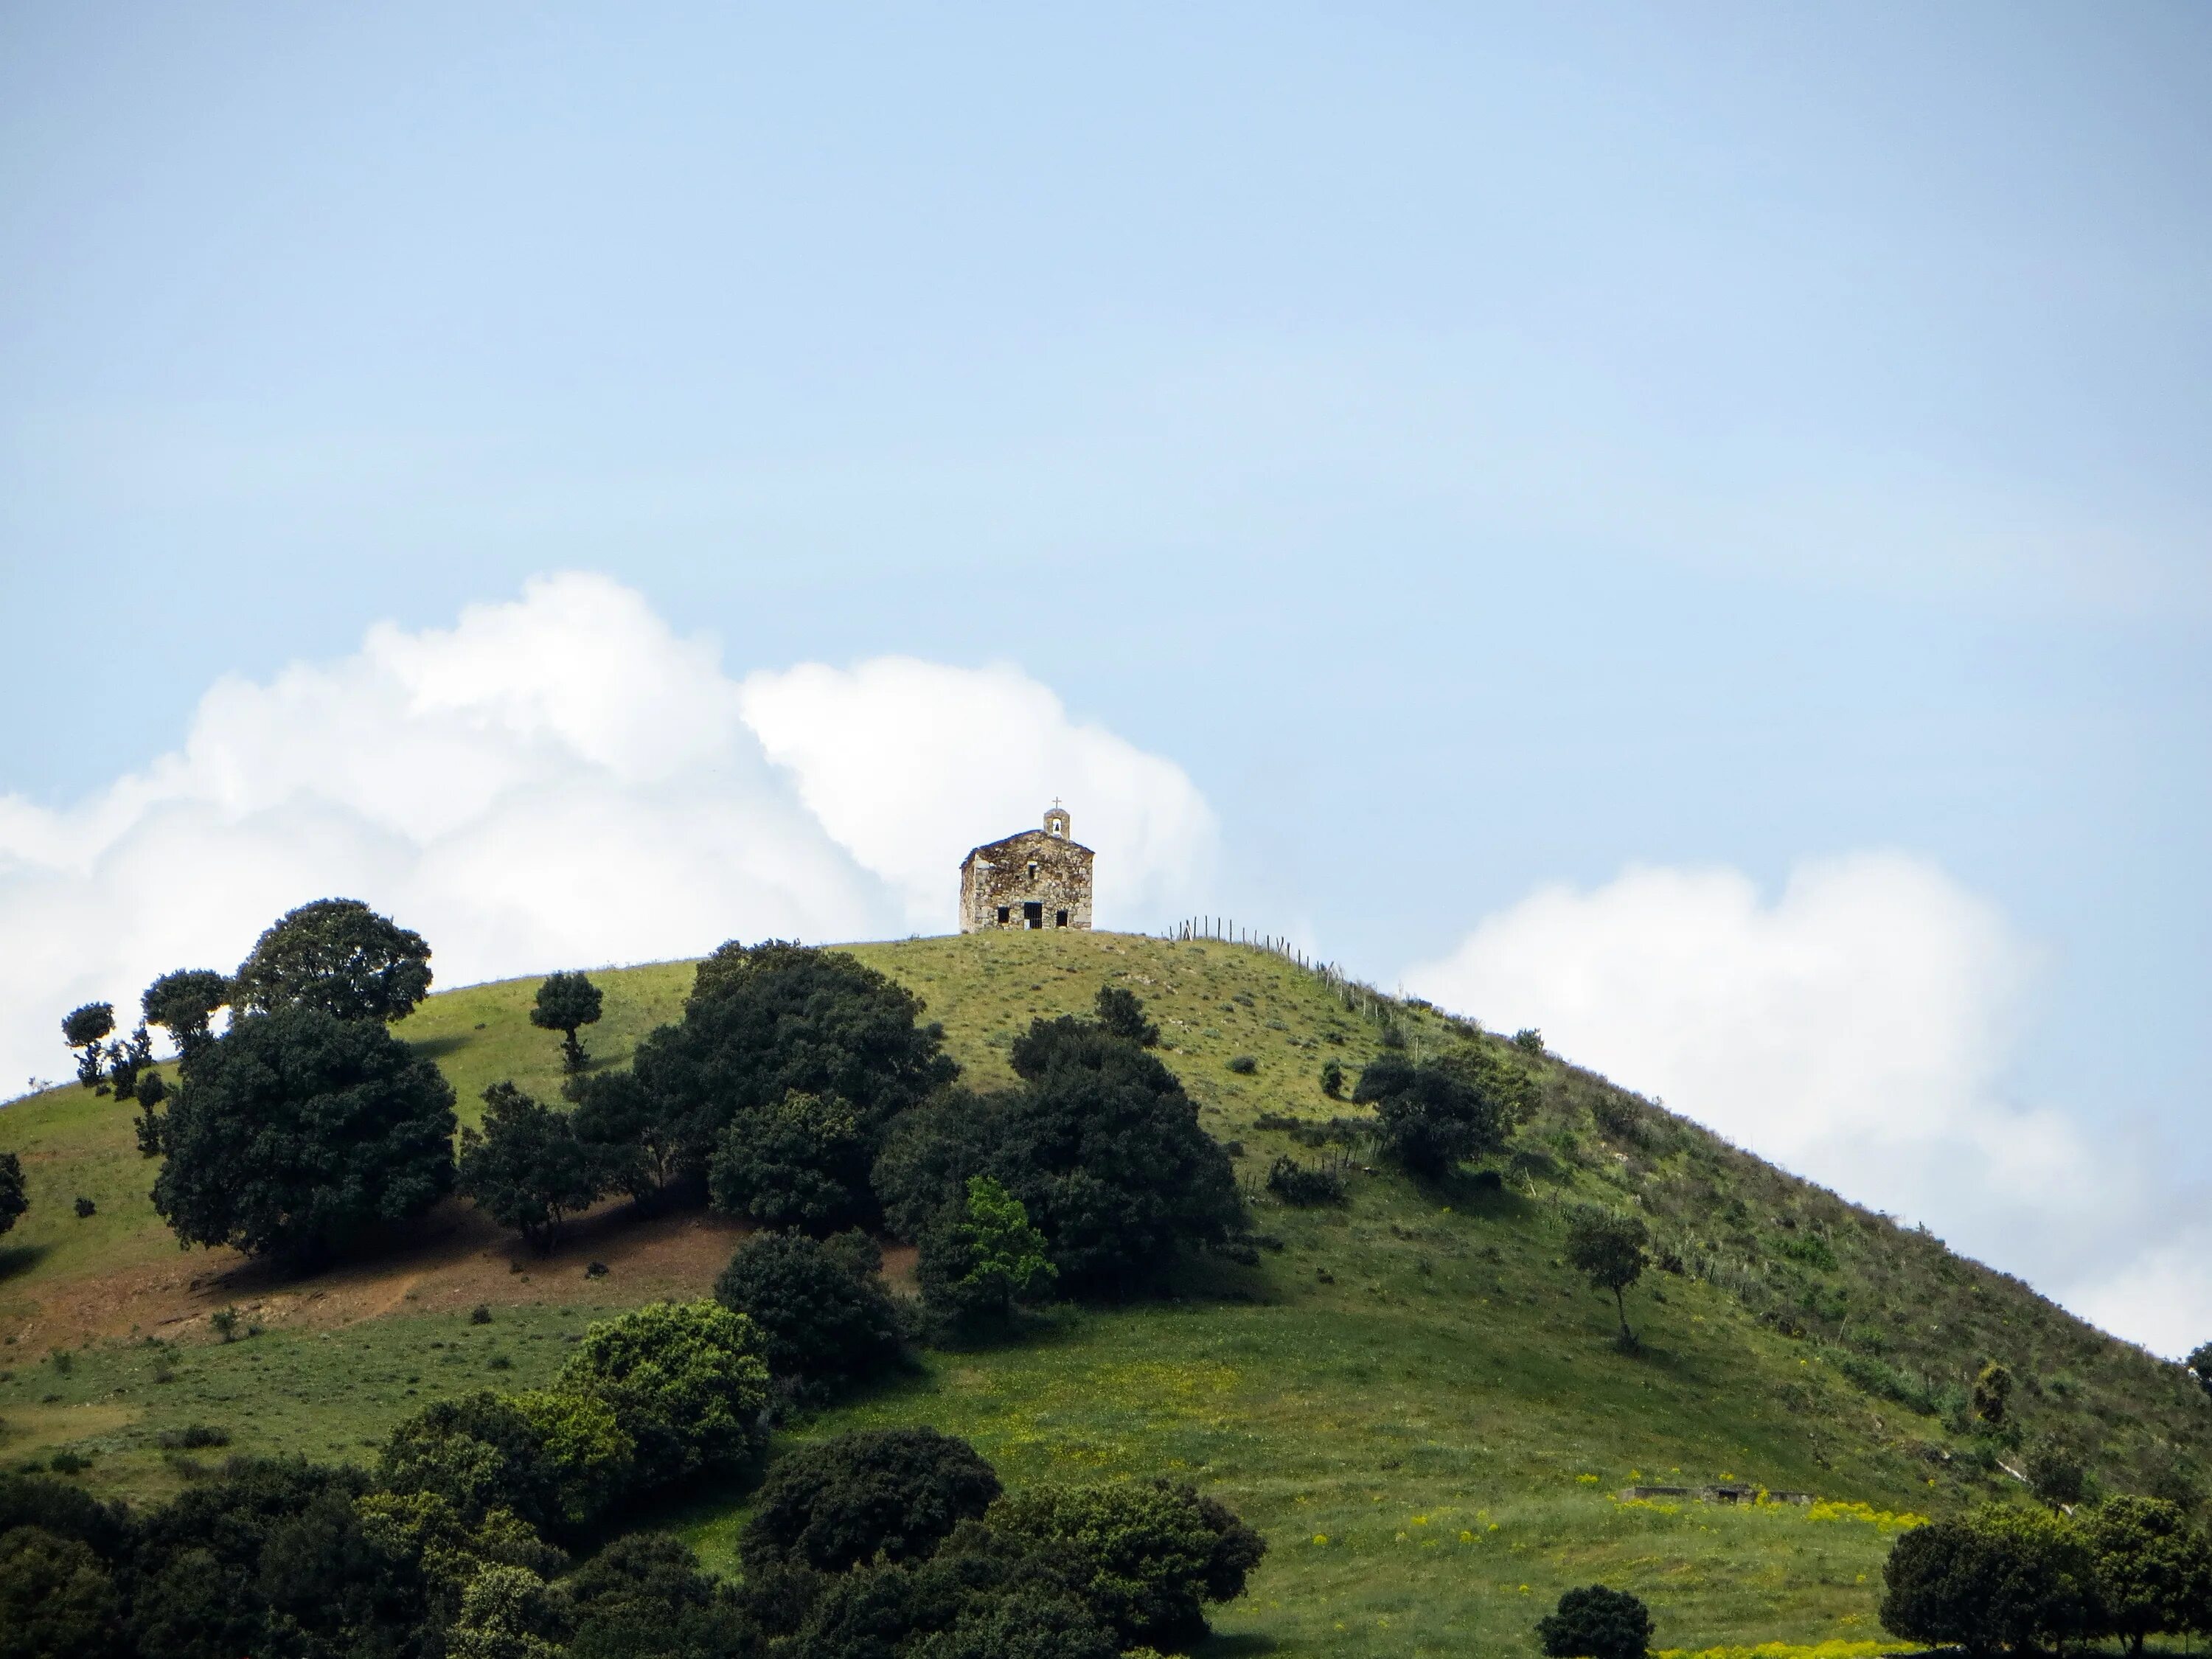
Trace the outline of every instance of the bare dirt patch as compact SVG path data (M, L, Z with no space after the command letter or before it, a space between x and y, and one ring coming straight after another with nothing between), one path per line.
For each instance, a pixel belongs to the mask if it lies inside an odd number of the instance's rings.
M659 1298L705 1296L748 1226L699 1211L643 1216L627 1200L613 1200L574 1223L558 1249L543 1256L464 1202L449 1200L411 1228L409 1237L380 1247L372 1240L351 1260L304 1275L228 1250L179 1252L171 1261L78 1275L40 1285L37 1298L8 1304L0 1331L31 1352L141 1334L188 1340L213 1334L208 1317L221 1308L235 1308L240 1322L270 1328L339 1327L398 1312L524 1303L539 1298L557 1281L564 1298L585 1304L629 1305ZM605 1275L586 1275L594 1261L605 1267Z

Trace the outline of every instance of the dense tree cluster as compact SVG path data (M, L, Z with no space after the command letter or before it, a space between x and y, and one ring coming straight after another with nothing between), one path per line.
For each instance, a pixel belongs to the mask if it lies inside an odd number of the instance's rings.
M540 1659L1114 1659L1137 1643L1182 1644L1205 1633L1204 1606L1237 1595L1266 1547L1233 1513L1185 1485L1122 1483L1005 1494L994 1470L965 1443L920 1428L850 1434L789 1454L771 1470L743 1540L746 1580L734 1588L708 1577L687 1547L664 1534L605 1537L619 1498L652 1484L615 1405L594 1391L605 1370L595 1361L539 1395L478 1394L428 1407L392 1432L373 1471L331 1469L295 1460L236 1459L167 1504L135 1516L58 1480L0 1474L0 1659L210 1659L245 1652L307 1659L445 1659L526 1655ZM678 1423L698 1402L690 1352L724 1312L695 1307L633 1314L614 1325L668 1393L665 1419ZM758 1362L721 1383L741 1403L760 1399Z
M1238 1596L1266 1545L1229 1510L1185 1485L1122 1482L1001 1494L996 1474L963 1443L923 1429L852 1433L791 1455L774 1469L740 1545L763 1630L812 1659L951 1659L951 1656L1036 1655L1038 1659L1106 1659L1140 1644L1182 1645L1205 1634L1204 1605Z
M1024 1224L1037 1230L1060 1288L1083 1294L1125 1295L1148 1287L1187 1248L1223 1244L1243 1222L1229 1157L1200 1125L1195 1104L1158 1058L1094 1021L1039 1018L1012 1046L1010 1057L1021 1086L989 1097L949 1091L896 1126L873 1177L889 1226L930 1250L933 1231L976 1225L970 1181L986 1176L1021 1205Z
M771 1224L797 1224L827 1233L874 1216L866 1172L890 1122L952 1079L957 1070L942 1051L942 1028L921 1023L921 1006L909 993L849 955L770 940L750 947L728 943L701 963L682 1018L647 1036L629 1071L591 1076L579 1092L578 1130L590 1138L637 1151L644 1194L704 1182L719 1151L722 1155L721 1191L731 1206L778 1206ZM817 1152L794 1130L811 1122L839 1130L838 1145ZM803 1176L804 1196L791 1196L781 1182Z
M2072 1514L2025 1505L1985 1507L1960 1519L1936 1522L1900 1536L1885 1566L1881 1620L1893 1634L1933 1644L1955 1644L1972 1655L2031 1651L2111 1636L2140 1654L2150 1635L2212 1631L2212 1543L2175 1503L2156 1498L2122 1495Z

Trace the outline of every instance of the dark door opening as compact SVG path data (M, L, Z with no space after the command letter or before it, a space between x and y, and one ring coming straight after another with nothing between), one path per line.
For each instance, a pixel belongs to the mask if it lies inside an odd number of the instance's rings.
M998 924L1002 926L1009 924L1011 917L1010 906L999 906L997 909L996 916Z
M1042 902L1028 902L1022 906L1026 927L1030 929L1042 929L1043 926L1043 915Z
M1056 910L1054 926L1063 929L1068 926L1068 913L1066 909Z

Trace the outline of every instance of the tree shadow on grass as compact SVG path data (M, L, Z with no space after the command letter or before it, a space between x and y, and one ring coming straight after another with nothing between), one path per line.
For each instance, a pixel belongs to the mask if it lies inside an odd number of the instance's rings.
M408 1047L416 1054L434 1060L454 1053L466 1046L474 1033L454 1034L408 1040Z
M1256 1656L1274 1652L1279 1645L1273 1637L1260 1632L1241 1632L1231 1633L1212 1633L1190 1650L1194 1659L1245 1659L1245 1656Z
M0 1282L31 1270L50 1253L52 1246L41 1243L21 1243L0 1247Z

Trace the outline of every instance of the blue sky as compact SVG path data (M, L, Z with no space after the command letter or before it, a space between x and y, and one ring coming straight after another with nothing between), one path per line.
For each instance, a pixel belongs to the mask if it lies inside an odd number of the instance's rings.
M1180 767L1218 818L1218 854L1196 902L1300 937L1390 984L1552 884L1598 895L1633 866L1738 872L1772 905L1807 860L1899 854L1999 917L2021 970L1975 1087L2198 1183L2212 1176L2207 1131L2212 471L2212 24L2198 8L2015 6L1121 8L1109 14L710 8L16 8L0 16L0 605L9 621L0 788L26 811L66 813L185 743L210 685L349 657L374 623L434 630L550 571L602 572L683 635L712 634L730 676L898 654L970 670L1006 662L1130 745ZM1485 986L1576 974L1516 960Z

